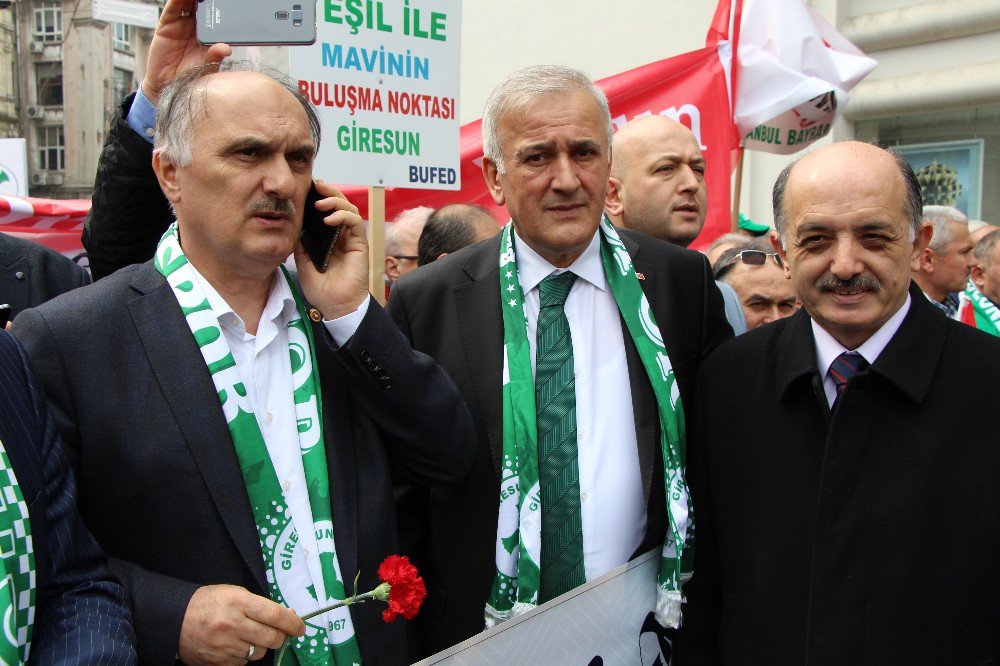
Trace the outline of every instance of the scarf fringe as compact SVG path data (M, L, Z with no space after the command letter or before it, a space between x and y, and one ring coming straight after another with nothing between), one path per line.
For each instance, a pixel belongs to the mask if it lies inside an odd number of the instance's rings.
M682 614L681 607L685 600L680 591L658 588L657 593L655 615L656 620L662 627L676 629L680 628Z
M502 611L496 609L488 603L485 608L485 625L486 629L490 629L510 619L515 618L536 608L537 604L521 602L516 602L510 610Z

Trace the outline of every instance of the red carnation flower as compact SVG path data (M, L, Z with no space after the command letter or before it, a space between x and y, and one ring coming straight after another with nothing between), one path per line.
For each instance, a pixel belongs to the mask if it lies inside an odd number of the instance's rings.
M416 568L412 565L406 556L390 555L383 561L378 570L378 577L389 585L387 602L388 606L383 612L382 617L385 622L393 622L398 615L402 615L407 619L413 619L417 614L426 594L426 587Z

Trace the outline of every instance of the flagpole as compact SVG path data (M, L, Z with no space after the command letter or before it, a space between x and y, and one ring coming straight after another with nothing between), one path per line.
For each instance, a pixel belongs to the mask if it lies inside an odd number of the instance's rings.
M386 298L384 269L385 265L385 187L371 186L368 190L368 230L370 269L369 285L371 294L381 305L385 304Z
M733 193L731 217L731 231L734 233L738 231L738 219L740 203L742 176L745 150L741 145L738 149L738 155L733 188Z

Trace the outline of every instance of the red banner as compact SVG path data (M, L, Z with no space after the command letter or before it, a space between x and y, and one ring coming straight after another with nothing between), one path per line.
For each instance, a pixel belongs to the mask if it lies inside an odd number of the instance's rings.
M82 230L91 205L90 200L55 200L6 196L0 196L0 232L27 239L39 243L71 257L83 252L81 237Z

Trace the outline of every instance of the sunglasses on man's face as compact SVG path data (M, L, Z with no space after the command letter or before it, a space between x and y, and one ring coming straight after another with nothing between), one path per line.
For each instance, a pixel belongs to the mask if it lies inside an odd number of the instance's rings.
M715 271L715 278L718 279L725 273L732 269L738 261L747 265L756 266L761 266L765 264L768 257L772 257L779 268L783 268L783 263L780 257L777 253L770 253L760 250L751 250L753 249L739 252L726 262L718 267Z

